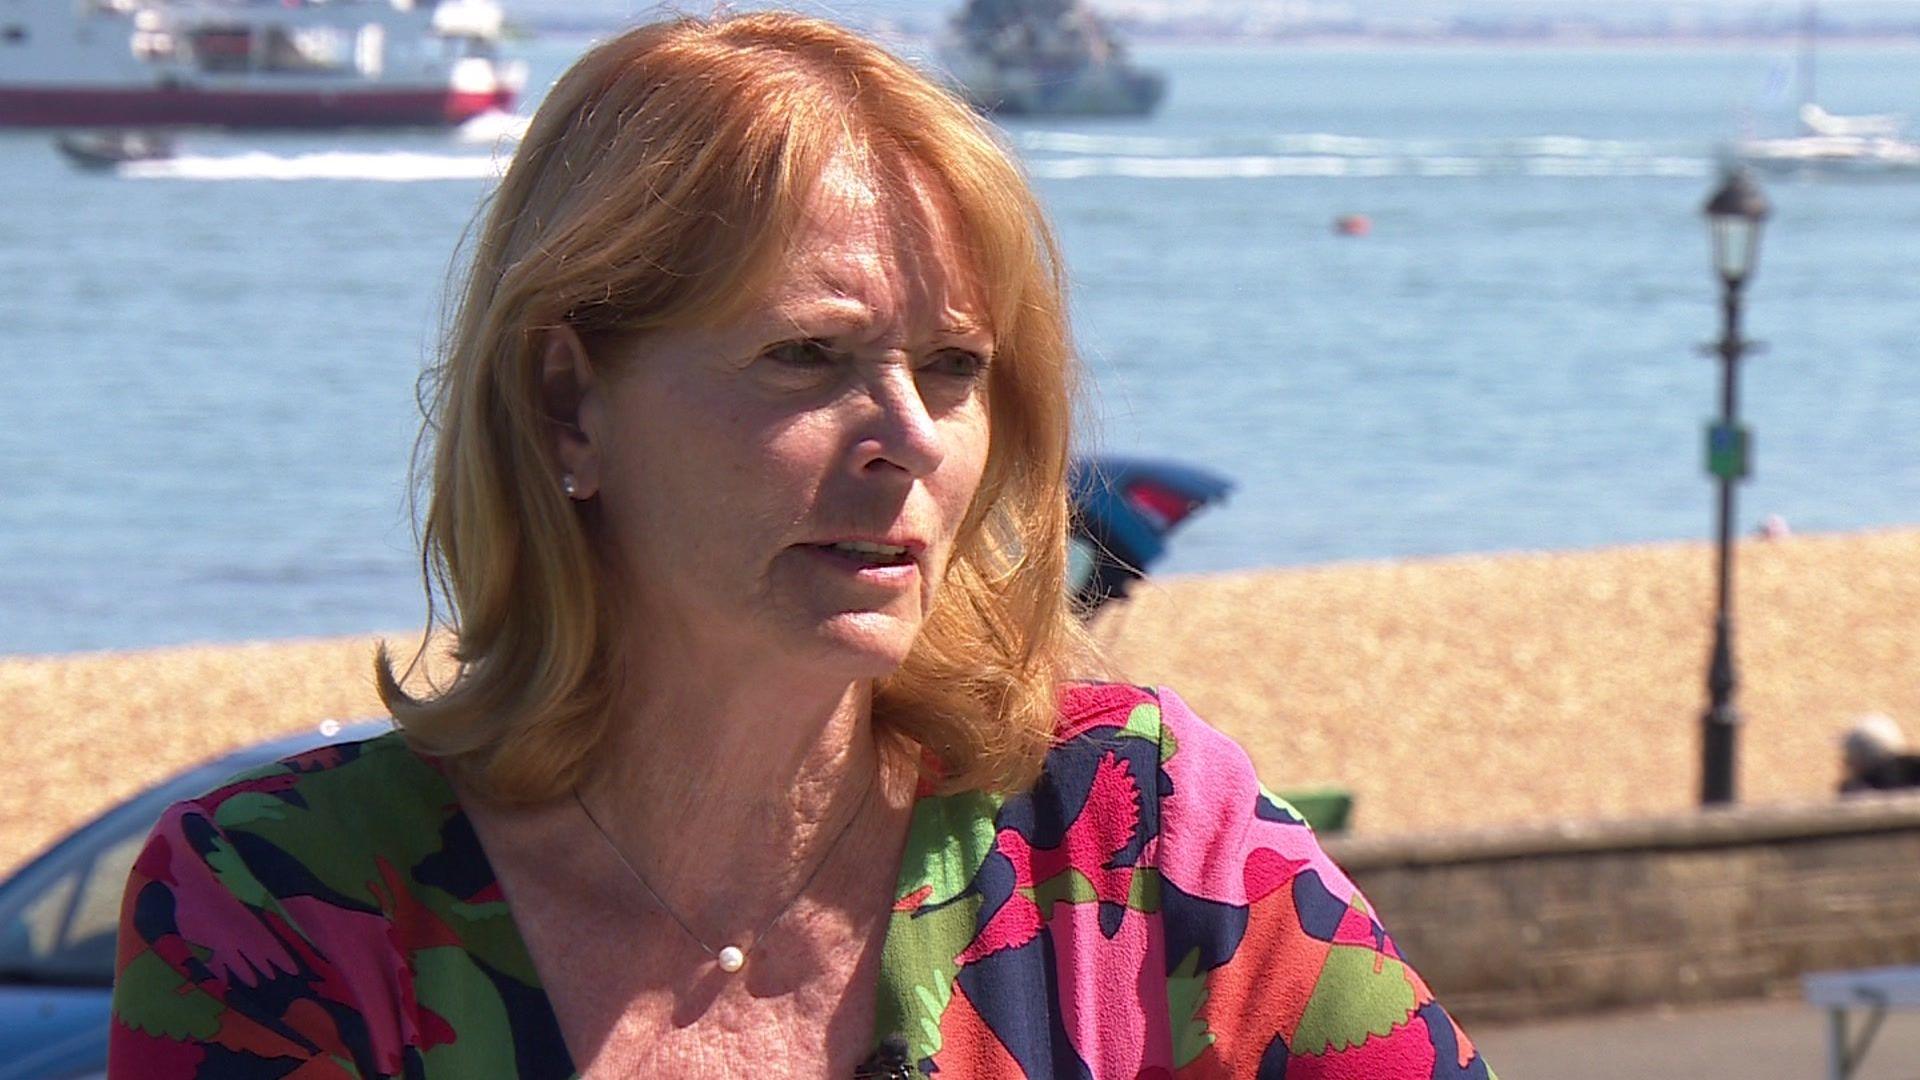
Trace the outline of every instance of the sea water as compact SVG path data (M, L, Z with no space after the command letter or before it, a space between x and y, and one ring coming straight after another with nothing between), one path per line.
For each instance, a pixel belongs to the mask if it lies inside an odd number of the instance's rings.
M1743 130L1784 131L1794 97L1778 50L1164 47L1139 50L1172 79L1165 108L1144 121L1013 121L1006 128L1056 221L1070 268L1075 329L1088 372L1087 448L1198 463L1233 479L1235 493L1177 535L1165 574L1485 550L1579 547L1710 536L1713 496L1701 446L1721 375L1695 348L1718 333L1718 303L1700 208L1715 183L1715 147ZM439 335L454 250L499 169L501 147L448 133L188 134L178 160L119 176L81 175L60 159L43 133L0 132L0 652L43 652L417 627L424 613L407 476L419 422L416 381ZM1743 411L1755 434L1755 477L1740 490L1740 529L1775 513L1803 532L1920 522L1920 176L1901 180L1763 179L1775 209L1749 299L1750 333L1770 347L1744 367ZM1920 50L1847 48L1822 53L1820 101L1836 114L1920 109ZM523 48L544 87L585 43L538 39ZM1334 219L1366 216L1368 236L1337 236Z

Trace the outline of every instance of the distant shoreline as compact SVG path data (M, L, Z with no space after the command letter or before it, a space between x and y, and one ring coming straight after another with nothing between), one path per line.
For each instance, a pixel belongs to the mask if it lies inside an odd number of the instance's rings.
M1519 38L1453 36L1404 38L1373 35L1244 36L1170 35L1135 35L1128 40L1131 46L1205 45L1210 47L1289 48L1391 51L1426 49L1459 49L1625 51L1734 51L1757 49L1796 49L1799 43L1791 38L1647 37L1578 36ZM1920 28L1907 35L1821 39L1820 51L1860 49L1920 51Z
M1604 35L1571 33L1536 36L1446 34L1433 36L1340 33L1250 34L1150 30L1122 25L1118 29L1130 48L1185 46L1399 51L1428 49L1573 50L1680 50L1723 51L1800 48L1797 32L1743 36ZM1818 46L1821 51L1865 49L1920 50L1920 24L1897 32L1821 35ZM595 40L644 21L527 21L515 28L536 38ZM936 32L885 25L868 28L883 37L924 47L936 41Z

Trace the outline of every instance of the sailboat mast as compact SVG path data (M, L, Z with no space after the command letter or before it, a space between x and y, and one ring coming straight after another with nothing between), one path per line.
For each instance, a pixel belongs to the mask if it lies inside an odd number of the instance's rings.
M1816 73L1816 48L1818 33L1818 4L1812 0L1808 0L1803 5L1801 35L1801 46L1799 52L1799 87L1802 106L1816 103L1815 77Z

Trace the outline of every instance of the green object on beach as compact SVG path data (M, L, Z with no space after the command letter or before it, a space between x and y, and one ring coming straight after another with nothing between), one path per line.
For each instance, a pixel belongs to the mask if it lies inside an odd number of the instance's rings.
M1708 427L1708 470L1711 475L1725 479L1745 479L1750 473L1751 432L1746 426L1736 423L1715 422Z
M1336 788L1315 788L1277 791L1278 797L1294 808L1315 832L1323 835L1345 832L1351 811L1353 799L1351 792Z

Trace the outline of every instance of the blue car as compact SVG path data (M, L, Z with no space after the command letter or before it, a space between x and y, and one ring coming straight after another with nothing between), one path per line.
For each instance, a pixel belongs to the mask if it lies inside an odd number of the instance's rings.
M150 829L168 804L203 794L236 773L334 741L368 738L391 728L390 722L363 722L344 726L330 721L315 731L252 745L181 773L120 804L73 833L0 884L0 1080L42 1080L104 1076L120 901L130 869Z

